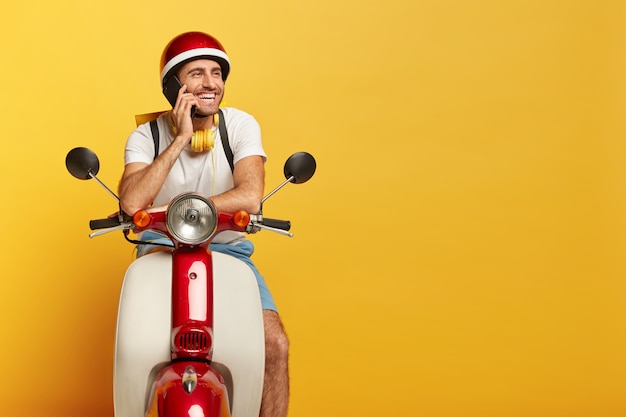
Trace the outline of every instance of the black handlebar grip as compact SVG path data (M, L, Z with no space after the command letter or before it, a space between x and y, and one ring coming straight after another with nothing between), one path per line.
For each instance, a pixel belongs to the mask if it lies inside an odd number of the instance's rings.
M291 225L290 221L284 220L273 219L267 218L263 218L262 224L266 226L283 230L288 231L290 230Z
M120 225L120 222L118 218L108 218L104 219L92 220L89 223L90 229L92 230L108 228L118 226Z

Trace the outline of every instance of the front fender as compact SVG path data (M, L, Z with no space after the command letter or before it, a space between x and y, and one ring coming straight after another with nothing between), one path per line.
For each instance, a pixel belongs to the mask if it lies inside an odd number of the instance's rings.
M154 382L149 402L148 417L230 417L228 398L223 378L206 363L198 362L176 362L165 367L158 374Z

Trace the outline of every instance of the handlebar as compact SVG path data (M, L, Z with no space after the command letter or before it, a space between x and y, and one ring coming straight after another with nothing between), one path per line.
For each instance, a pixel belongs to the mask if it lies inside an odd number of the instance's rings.
M261 230L266 230L271 231L291 237L293 236L289 231L291 228L291 222L288 220L284 220L269 218L265 218L260 215L250 215L250 222L244 230L248 233L255 233ZM109 218L91 220L89 224L90 230L99 230L89 235L93 237L117 230L124 230L135 228L131 219L126 219L122 221L117 217L107 217Z
M118 218L105 218L107 219L102 219L92 220L89 222L89 226L91 230L103 229L118 226L120 225L120 222Z
M288 231L290 230L291 226L291 225L290 221L286 220L273 219L264 217L262 221L262 224L269 227L283 230Z

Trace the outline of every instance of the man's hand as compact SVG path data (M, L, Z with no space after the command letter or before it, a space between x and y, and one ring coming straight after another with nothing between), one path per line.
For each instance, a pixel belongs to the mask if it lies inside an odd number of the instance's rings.
M191 115L191 109L198 104L198 99L191 93L187 93L187 86L183 85L178 92L177 100L172 110L172 121L174 124L176 131L176 137L180 136L186 140L186 144L190 142L193 134L193 123Z

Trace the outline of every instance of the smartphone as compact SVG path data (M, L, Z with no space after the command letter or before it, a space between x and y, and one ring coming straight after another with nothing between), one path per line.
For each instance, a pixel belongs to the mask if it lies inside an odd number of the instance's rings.
M179 91L182 85L179 79L176 75L172 75L167 81L163 88L163 92L167 99L170 104L171 104L172 108L175 106ZM192 118L196 110L196 106L192 106L191 113Z

